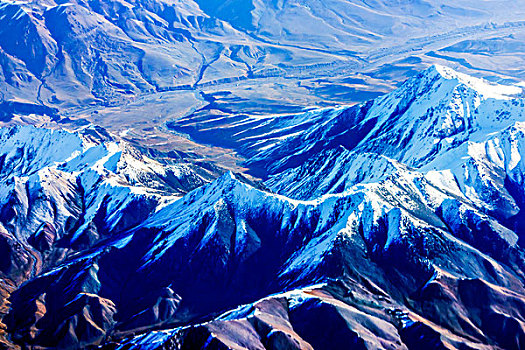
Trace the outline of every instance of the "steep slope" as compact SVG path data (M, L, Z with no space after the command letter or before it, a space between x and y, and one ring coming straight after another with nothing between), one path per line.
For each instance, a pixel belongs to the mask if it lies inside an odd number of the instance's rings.
M284 195L302 199L312 199L327 193L339 193L358 183L376 182L404 167L417 169L435 184L497 215L501 219L512 217L519 211L523 196L520 190L523 180L521 135L525 118L525 104L520 87L496 85L458 73L442 66L433 66L405 83L398 89L382 97L356 106L332 108L295 115L274 115L256 118L244 116L203 120L180 120L169 125L176 131L188 133L199 141L236 149L247 158L246 163L253 173L267 179L265 183L269 188ZM211 136L219 125L223 129L221 137Z
M165 166L92 126L77 134L33 128L3 129L3 160L0 172L4 178L2 220L8 256L0 271L13 283L5 288L10 296L4 320L11 342L25 346L71 348L94 346L129 348L298 348L332 349L354 344L356 348L433 348L521 349L525 343L525 260L521 228L523 198L522 145L523 102L516 87L495 86L442 67L431 67L391 93L362 105L312 110L302 114L240 117L212 139L212 130L224 122L220 118L203 121L207 128L181 129L246 154L247 164L268 177L264 184L274 192L253 187L231 172L180 197L190 187L171 180L181 165ZM194 186L209 180L197 168L186 168L179 177ZM70 145L55 153L49 150L59 143Z
M110 243L32 280L13 294L11 311L7 321L15 340L29 343L62 347L77 344L100 344L109 333L116 340L136 330L154 326L190 323L215 313L278 291L339 278L359 289L359 281L369 281L396 303L417 314L412 320L423 318L440 337L441 327L453 329L460 342L503 344L494 327L482 322L497 316L472 310L453 294L433 309L425 306L437 297L433 294L420 300L415 297L431 282L445 289L456 288L458 282L465 280L487 284L491 306L506 309L509 292L519 309L509 317L511 323L522 324L523 292L523 252L516 244L516 235L462 202L465 217L457 215L457 208L452 205L441 205L441 218L433 208L414 195L412 188L393 183L362 187L341 195L328 196L316 201L300 202L256 190L226 174L215 182L198 189L159 210L137 228L119 236ZM405 329L390 317L383 316L390 324L385 339L399 339ZM105 317L81 312L92 303L109 305ZM363 322L361 332L351 326L358 339L368 339L375 326ZM422 187L435 198L444 197L446 202L458 203L423 181ZM469 236L470 225L484 226L484 235ZM251 341L242 334L233 336L234 341ZM98 330L85 332L85 322ZM47 311L42 315L32 314L43 308ZM404 295L415 299L409 303L403 300ZM451 216L455 221L453 226L446 225ZM504 328L519 338L521 333ZM454 326L463 319L468 325ZM41 307L30 306L38 299ZM52 316L58 314L65 315L58 320ZM56 298L58 291L67 291ZM241 331L235 326L233 332Z
M56 243L62 249L89 246L109 232L113 233L135 225L148 216L164 198L181 195L189 190L205 183L214 175L189 164L164 165L149 158L124 142L117 142L102 129L91 127L75 133L26 127L2 128L0 138L1 167L0 174L2 179L0 194L2 231L24 245L28 243L41 252L50 251ZM40 270L33 270L33 275Z
M165 199L180 195L207 182L214 177L214 173L189 164L164 165L149 158L124 142L117 142L101 128L90 127L76 133L27 127L15 127L0 129L0 216L1 276L6 285L6 294L2 293L2 303L16 286L61 262L69 256L90 247L111 235L134 226L147 217Z
M433 184L471 203L481 210L495 217L522 236L520 211L523 205L523 174L522 154L523 122L525 118L525 100L518 94L522 91L516 87L490 85L482 81L461 75L443 67L433 67L405 84L398 90L369 104L334 113L324 127L313 126L297 136L293 135L252 158L249 162L272 164L269 170L274 172L266 184L275 191L298 198L313 198L324 193L337 193L363 181L367 182L399 172L400 164L418 170ZM344 113L352 114L354 126L347 132L339 133L339 126L349 119ZM297 167L296 158L309 160ZM283 159L278 162L269 163L271 159Z

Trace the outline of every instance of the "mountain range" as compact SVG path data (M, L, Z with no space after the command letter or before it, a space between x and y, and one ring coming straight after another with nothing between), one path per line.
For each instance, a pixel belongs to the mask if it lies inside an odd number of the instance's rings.
M519 349L525 346L524 208L525 204L525 98L521 84L495 84L435 64L411 77L391 92L362 103L284 113L205 113L211 109L197 109L164 125L168 131L209 148L233 151L242 162L232 171L181 151L168 153L131 142L124 136L90 124L77 125L74 130L26 126L0 128L0 212L1 334L4 347L47 348L166 349ZM259 2L238 4L233 0L218 7L204 0L199 7L248 31L255 20L263 23L271 14L259 13L260 17L238 16L231 8L257 13ZM46 18L76 9L72 4L49 8ZM420 10L429 2L416 2Z

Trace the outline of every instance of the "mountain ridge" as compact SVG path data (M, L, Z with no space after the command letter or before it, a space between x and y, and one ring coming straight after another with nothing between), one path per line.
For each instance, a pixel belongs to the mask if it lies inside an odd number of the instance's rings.
M270 175L262 185L247 181L243 174L217 173L188 164L164 164L96 126L72 133L27 127L2 129L0 141L3 163L1 173L16 180L4 184L2 203L2 247L11 259L1 270L12 286L5 289L9 299L3 319L11 341L23 346L62 347L148 348L153 346L256 348L325 348L351 343L361 348L483 348L520 349L525 335L524 255L521 210L523 204L521 152L523 99L502 92L519 93L516 87L489 89L456 96L458 89L464 92L467 82L477 89L485 83L433 66L389 94L361 105L313 110L295 115L241 116L215 141L219 147L232 134L231 145L246 154L247 164L257 161ZM407 130L416 115L427 118L433 127L412 124L415 131L406 144L391 136ZM47 145L71 139L74 147L55 158L46 156ZM459 139L426 162L433 140ZM173 182L167 173L183 167L188 181ZM448 122L457 118L475 121L452 129ZM199 121L216 126L229 122L224 119ZM412 152L414 140L428 141ZM17 222L26 217L31 226ZM5 214L13 210L25 216ZM439 105L440 111L426 113ZM446 123L434 126L435 119ZM42 162L33 162L35 153Z

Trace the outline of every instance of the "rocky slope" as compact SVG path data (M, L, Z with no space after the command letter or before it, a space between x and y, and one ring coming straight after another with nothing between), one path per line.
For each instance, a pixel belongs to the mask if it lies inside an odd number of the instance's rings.
M89 127L75 133L56 130L47 130L28 126L0 129L0 231L2 291L2 304L13 290L22 283L59 264L74 254L87 249L114 234L134 226L143 220L167 199L180 196L188 191L205 183L216 176L213 169L206 170L191 164L161 164L124 142L116 140L101 128Z
M228 173L208 183L215 173L181 164L164 165L92 126L76 134L32 128L3 129L0 144L2 152L2 247L8 254L1 267L5 287L3 311L7 340L19 345L49 348L71 348L97 346L105 348L260 349L400 349L519 349L525 346L525 261L523 243L523 130L525 106L519 87L495 85L440 67L431 67L389 94L358 106L313 110L301 114L204 120L189 118L169 126L219 146L233 148L246 156L246 165L266 179L264 185L247 183L240 175Z

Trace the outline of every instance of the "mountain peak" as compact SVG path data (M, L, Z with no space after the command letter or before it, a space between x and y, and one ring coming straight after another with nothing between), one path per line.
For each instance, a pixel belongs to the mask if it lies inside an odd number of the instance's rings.
M464 85L474 90L484 98L505 99L510 99L523 92L522 88L516 85L503 85L490 82L483 79L474 77L467 74L461 73L449 67L435 64L429 67L414 78L416 81L420 81L424 84L428 84L429 82L442 81L440 82L446 81L453 82L454 87L458 85Z
M235 176L232 171L227 171L217 180L218 182L227 183L233 181L238 181L236 177Z
M196 192L203 191L202 195L214 194L221 195L225 193L229 193L240 187L244 187L242 182L238 180L235 176L231 171L228 171L210 183L203 187L195 190Z
M425 70L421 72L421 74L431 76L439 76L445 79L458 79L459 75L463 75L464 74L460 73L453 69L449 67L444 66L437 64L433 64L430 66Z

